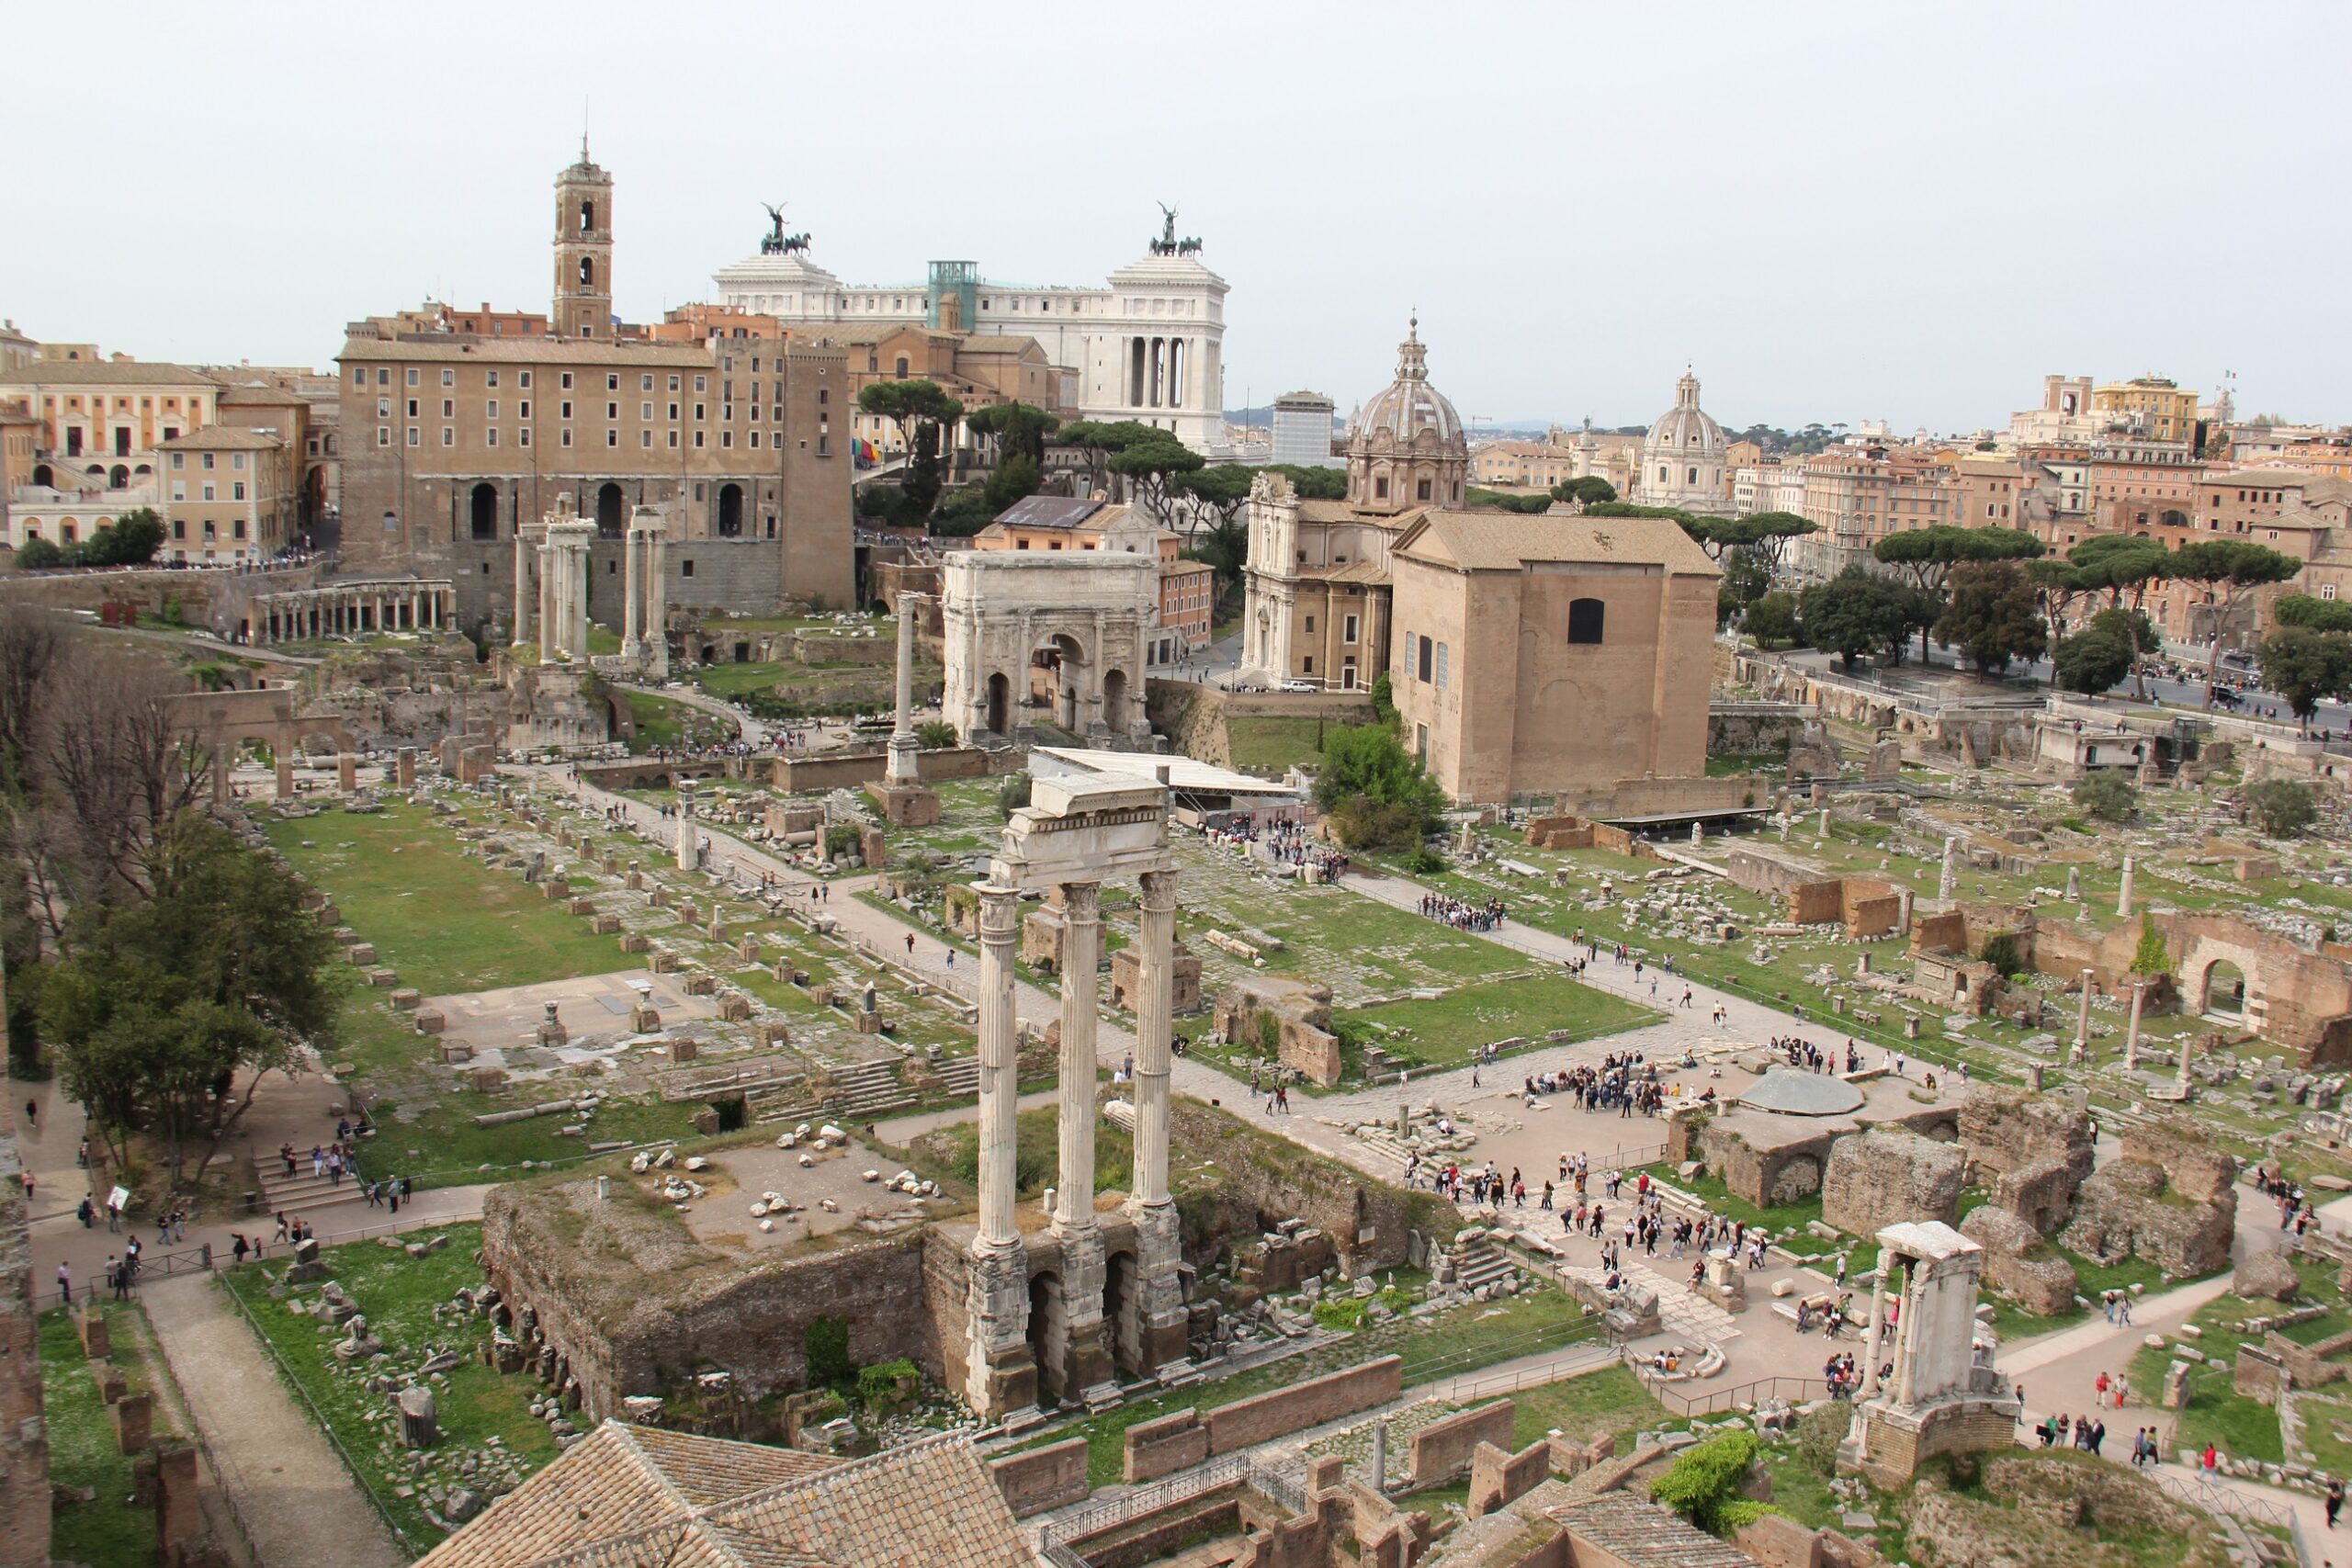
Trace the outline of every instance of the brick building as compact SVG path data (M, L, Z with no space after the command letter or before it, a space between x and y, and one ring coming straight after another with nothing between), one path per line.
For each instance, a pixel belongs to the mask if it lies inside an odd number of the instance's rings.
M670 529L670 604L736 611L770 610L786 598L845 608L854 601L847 354L840 347L718 333L701 342L653 342L612 318L612 181L583 155L557 177L556 283L551 334L527 337L507 329L531 318L485 311L417 330L413 319L384 317L353 322L338 363L343 507L341 565L345 571L453 579L463 624L511 614L513 542L519 525L543 517L566 492L598 526L594 577L613 580L613 592L591 592L594 619L618 625L621 538L634 507L661 508ZM469 321L492 332L458 332Z

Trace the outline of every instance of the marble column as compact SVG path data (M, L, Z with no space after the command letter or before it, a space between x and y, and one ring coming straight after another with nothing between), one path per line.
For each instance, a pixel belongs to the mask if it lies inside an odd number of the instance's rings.
M1875 1396L1879 1390L1878 1371L1885 1314L1887 1275L1894 1260L1882 1252L1874 1279L1863 1360L1863 1378L1857 1402Z
M2193 1036L2188 1032L2179 1036L2179 1053L2176 1081L2180 1099L2185 1101L2189 1096L2192 1088L2190 1067L2193 1050Z
M1916 1341L1919 1329L1917 1312L1917 1303L1907 1300L1907 1281L1917 1276L1917 1265L1915 1261L1905 1271L1906 1290L1897 1295L1902 1307L1895 1335L1894 1398L1897 1404L1907 1406L1916 1404Z
M644 541L639 529L632 527L624 536L624 609L621 655L627 659L639 658L642 652L640 596L642 590L639 559Z
M1058 1196L1051 1224L1061 1252L1060 1324L1048 1324L1048 1341L1061 1348L1059 1390L1095 1407L1116 1402L1118 1393L1102 1316L1106 1274L1103 1245L1094 1214L1098 996L1102 934L1099 883L1073 883L1061 886L1064 919L1060 1007Z
M2135 865L2133 856L2128 853L2123 857L2119 903L2117 912L2119 917L2128 918L2132 912Z
M542 663L550 662L556 656L557 629L559 621L556 606L557 582L557 547L551 542L544 542L537 547L538 570L537 640Z
M677 820L676 843L676 862L681 870L691 872L699 868L699 841L690 803L682 801Z
M1939 900L1949 902L1955 897L1957 888L1957 838L1947 836L1944 843L1938 897Z
M1000 1419L1035 1405L1038 1379L1027 1339L1029 1296L1026 1257L1015 1219L1018 1075L1013 995L1020 896L1012 888L986 883L976 886L979 899L980 955L978 1008L979 1069L978 1214L969 1258L967 1402L983 1419Z
M896 785L920 784L919 749L912 718L912 690L917 607L922 601L922 595L902 594L899 604L894 731L890 741L885 782Z
M2146 982L2136 980L2133 984L2125 1052L2124 1066L2127 1072L2136 1070Z
M649 536L643 631L657 671L667 672L666 611L666 530L657 527Z
M1178 1218L1169 1188L1173 956L1177 873L1165 869L1141 874L1137 998L1136 1002L1136 1054L1134 1164L1128 1211L1137 1231L1137 1300L1133 1357L1137 1368L1165 1381L1190 1371Z
M593 564L591 536L573 539L569 555L568 587L570 608L568 652L571 658L584 663L590 659L589 625L590 574Z
M2091 1002L2095 980L2095 971L2088 967L2080 971L2079 978L2080 995L2078 1006L2078 1017L2075 1045L2077 1053L2086 1052L2087 1048Z

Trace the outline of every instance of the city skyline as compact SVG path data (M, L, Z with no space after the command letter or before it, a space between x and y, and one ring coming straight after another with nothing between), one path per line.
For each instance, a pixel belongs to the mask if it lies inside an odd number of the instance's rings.
M889 62L888 75L798 66L815 14L686 13L723 44L711 63L774 59L778 84L681 116L673 86L709 40L689 36L682 65L650 76L622 47L639 14L587 4L560 38L507 17L424 7L422 31L464 28L458 63L416 58L389 28L331 13L262 60L330 96L306 107L295 88L164 98L164 85L250 71L254 56L195 17L134 6L110 70L106 113L118 141L172 148L139 200L93 204L73 244L27 243L0 257L0 307L29 334L161 360L330 365L347 321L421 303L546 310L550 179L587 135L616 181L616 308L634 321L714 294L710 273L754 250L775 200L819 264L850 283L915 280L930 259L973 258L991 281L1091 285L1142 254L1166 201L1230 286L1223 406L1238 408L1309 386L1348 409L1386 383L1407 315L1418 308L1431 375L1476 423L1645 423L1689 364L1726 426L1883 420L1897 433L1999 427L2052 371L2110 381L2154 372L2207 394L2235 370L2241 409L2334 424L2351 415L2323 368L2347 336L2321 299L2348 220L2307 195L2296 152L2324 146L2332 12L2257 13L2220 37L2188 7L2153 6L2124 30L2099 13L1988 6L1860 30L1865 11L1807 11L1807 30L1758 31L1754 10L1702 6L1663 16L1503 8L1444 31L1391 6L1188 13L1185 48L1119 13L1046 6L1020 31L963 35L922 6L893 12L925 46L829 35L823 51ZM19 88L24 124L70 121L84 85L44 74ZM562 86L484 96L479 86L503 60ZM61 13L19 20L35 54L74 35ZM1136 73L1158 71L1169 113L1154 126ZM330 93L325 65L371 62ZM1026 63L1036 91L1002 92ZM241 156L254 177L222 183Z

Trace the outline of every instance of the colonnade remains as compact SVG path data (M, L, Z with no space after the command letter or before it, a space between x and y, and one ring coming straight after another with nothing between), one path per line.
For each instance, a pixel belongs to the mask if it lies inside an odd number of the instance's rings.
M334 636L397 631L447 630L455 624L455 584L448 579L391 579L354 581L254 595L246 613L247 642L255 646Z
M985 1420L1020 1422L1038 1405L1040 1375L1031 1346L1029 1257L1015 1214L1018 1076L1013 989L1023 892L1058 888L1065 921L1061 964L1058 1174L1048 1223L1060 1259L1059 1387L1092 1407L1116 1402L1115 1359L1165 1382L1189 1372L1178 1218L1168 1181L1176 871L1167 843L1167 785L1064 775L1035 780L1031 805L1015 813L986 879L972 886L979 900L979 1213L969 1251L967 1401ZM1136 1228L1134 1337L1116 1358L1103 1314L1108 1259L1094 1206L1101 882L1136 874L1141 888L1134 1088L1134 1166L1124 1213Z

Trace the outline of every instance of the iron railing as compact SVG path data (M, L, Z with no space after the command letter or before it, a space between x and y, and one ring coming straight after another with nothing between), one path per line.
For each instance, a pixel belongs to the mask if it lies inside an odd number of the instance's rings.
M1145 1517L1227 1487L1247 1486L1295 1515L1305 1512L1304 1486L1273 1467L1245 1454L1226 1457L1065 1516L1040 1529L1040 1549L1061 1568L1087 1568L1086 1560L1069 1544L1117 1528Z
M1670 1383L1644 1373L1638 1363L1629 1362L1652 1396L1684 1417L1718 1413L1773 1397L1792 1404L1825 1397L1829 1390L1825 1380L1791 1376L1772 1376L1722 1389L1708 1391L1694 1395L1682 1393Z

